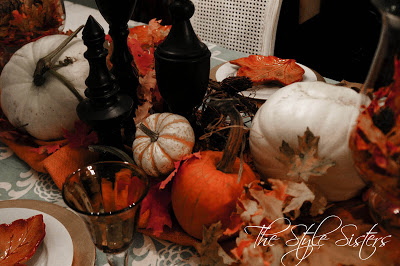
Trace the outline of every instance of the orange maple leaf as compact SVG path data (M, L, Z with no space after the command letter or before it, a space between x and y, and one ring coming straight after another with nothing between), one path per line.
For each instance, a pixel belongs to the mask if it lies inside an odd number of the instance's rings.
M249 57L236 59L237 60L231 60L230 63L236 65L240 66L236 76L242 76L249 77L255 85L265 84L266 83L277 82L283 85L288 85L295 82L302 81L303 79L304 69L298 65L294 59L283 59L273 56L250 55Z

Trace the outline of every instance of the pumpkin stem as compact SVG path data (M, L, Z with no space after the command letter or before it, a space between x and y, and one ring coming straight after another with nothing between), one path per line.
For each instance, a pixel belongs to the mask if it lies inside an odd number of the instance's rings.
M33 75L34 81L33 81L36 86L40 86L44 84L45 81L44 74L51 68L52 64L51 60L63 49L64 49L67 44L81 31L84 26L85 25L82 25L66 39L54 50L50 53L38 61Z
M217 99L209 103L217 108L225 115L229 116L231 121L231 125L234 125L230 130L227 142L224 149L223 154L221 161L217 165L217 170L226 173L233 173L233 166L237 158L237 154L240 150L244 134L243 121L242 117L239 112L235 107L235 103L239 103L237 99L228 98L230 99Z
M156 142L158 140L159 136L159 134L155 132L150 129L145 125L142 122L141 124L140 122L139 127L146 135L150 137L151 141L152 142Z
M79 102L83 101L84 98L82 97L76 89L71 82L70 82L62 75L53 69L49 69L49 72L53 75L69 89L75 96L78 100Z

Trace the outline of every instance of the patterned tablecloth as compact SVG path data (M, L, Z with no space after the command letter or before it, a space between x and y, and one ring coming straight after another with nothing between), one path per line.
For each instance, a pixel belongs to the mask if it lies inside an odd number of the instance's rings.
M10 148L0 142L0 201L8 200L25 199L38 200L52 203L66 207L62 199L60 192L49 175L38 173L17 157ZM144 235L138 234L134 242L130 248L130 264L135 265L198 265L199 260L195 250L189 247L185 247L164 241L155 239ZM67 16L65 30L71 29L74 30L80 25L85 23L88 16L91 15L102 25L106 32L108 32L108 25L97 10L79 5L71 2L65 1L66 15ZM247 55L241 53L235 52L207 43L209 48L212 53L211 64L211 68L224 62ZM97 250L96 255L96 265L108 265L104 254ZM130 20L129 25L131 27L139 24Z
M49 175L38 173L17 157L10 148L0 142L0 201L22 199L38 200L53 203L61 206L66 207L62 199L60 191L56 186ZM199 258L194 248L177 245L169 242L156 239L138 233L136 238L129 250L130 259L129 265L199 265ZM65 1L66 14L66 18L65 30L74 30L80 25L85 24L87 18L90 14L101 24L106 32L108 32L108 26L98 10L87 7L67 1ZM233 59L243 57L248 55L242 53L231 51L210 43L206 43L212 54L211 61L211 68ZM96 253L96 265L108 265L104 254L97 250ZM142 24L132 21L127 24L131 27ZM327 82L332 81L328 79Z

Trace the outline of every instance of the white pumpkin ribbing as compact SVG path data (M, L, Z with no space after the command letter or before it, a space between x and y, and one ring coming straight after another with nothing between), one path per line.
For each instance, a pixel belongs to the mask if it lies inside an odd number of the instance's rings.
M158 139L154 141L137 126L136 137L133 143L133 153L136 164L144 170L149 176L158 176L168 174L174 170L174 162L181 160L185 156L191 153L194 145L195 139L194 132L187 119L182 116L170 113L160 113L149 116L143 123L145 126L158 135Z
M23 127L29 134L38 139L45 140L59 139L63 137L63 128L67 130L73 130L75 121L78 120L76 109L79 101L68 88L55 77L49 73L45 74L46 80L44 84L40 86L36 86L33 82L33 76L38 60L53 51L68 36L64 35L52 35L41 38L37 41L29 43L18 50L11 58L4 68L0 77L1 101L1 106L10 123L16 127ZM86 88L85 81L89 73L89 64L83 55L86 50L86 47L81 39L75 38L53 59L53 62L57 62L68 57L73 58L73 63L56 70L73 84L77 91L84 97L84 92Z
M298 148L298 136L302 136L308 127L315 136L320 136L318 155L322 158L328 158L334 160L336 165L328 169L328 173L323 176L310 177L308 181L317 185L329 201L335 201L346 200L356 195L365 185L359 176L354 166L348 143L349 139L349 129L355 125L355 119L359 111L360 95L348 88L336 86L320 82L300 82L284 87L272 95L259 109L253 120L250 136L250 148L258 172L265 178L286 178L287 170L283 164L276 159L280 154L279 148L282 144L282 140L286 141L292 148Z

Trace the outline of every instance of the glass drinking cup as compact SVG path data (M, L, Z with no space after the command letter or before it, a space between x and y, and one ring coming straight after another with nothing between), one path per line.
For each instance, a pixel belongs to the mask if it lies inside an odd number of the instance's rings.
M106 254L108 262L112 265L127 265L128 261L128 249L132 242L140 214L140 203L147 194L149 187L148 179L145 173L135 165L125 162L118 162L100 162L91 164L72 173L66 180L63 186L62 193L63 199L68 206L76 212L85 222L90 233L95 246Z

